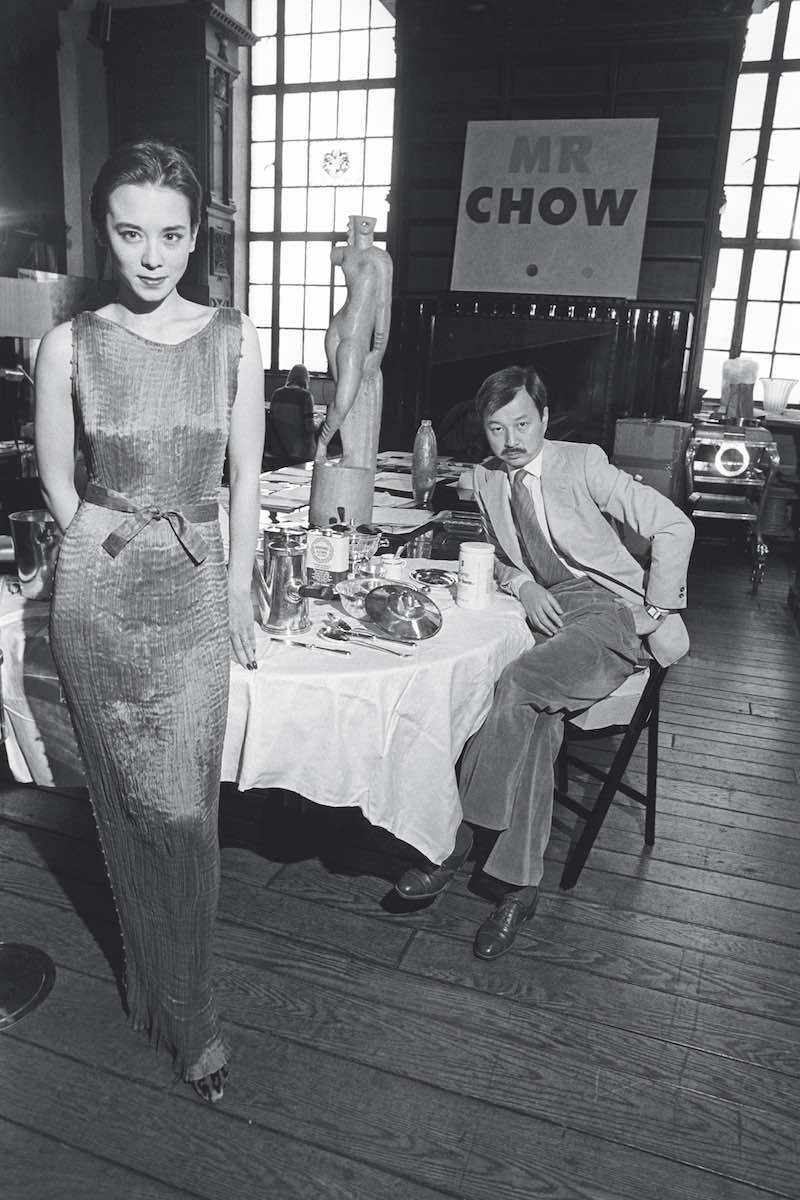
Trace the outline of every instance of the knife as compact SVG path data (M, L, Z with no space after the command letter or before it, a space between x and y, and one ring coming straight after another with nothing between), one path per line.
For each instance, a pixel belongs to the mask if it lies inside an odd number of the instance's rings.
M270 636L269 640L285 646L291 646L311 650L320 650L348 655L352 652L347 649L336 647L320 645L316 643L305 643Z

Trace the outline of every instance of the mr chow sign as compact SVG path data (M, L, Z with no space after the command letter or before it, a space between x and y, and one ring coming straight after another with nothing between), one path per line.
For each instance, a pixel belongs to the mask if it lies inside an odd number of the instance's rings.
M470 122L467 133L451 286L453 290L612 296L634 299L636 295L658 121L648 118L625 120L573 120Z

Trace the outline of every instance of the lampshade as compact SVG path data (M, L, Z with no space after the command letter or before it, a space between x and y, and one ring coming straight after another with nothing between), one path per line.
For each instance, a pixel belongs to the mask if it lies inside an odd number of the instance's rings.
M56 325L85 309L94 309L111 300L116 292L116 285L111 281L99 281L73 276L58 276L45 279L35 279L0 277L0 337L40 338Z
M52 315L48 285L42 282L5 277L0 277L0 337L41 338L54 324Z
M766 413L778 415L784 412L789 396L798 380L774 377L764 377L760 380L763 391L763 404Z

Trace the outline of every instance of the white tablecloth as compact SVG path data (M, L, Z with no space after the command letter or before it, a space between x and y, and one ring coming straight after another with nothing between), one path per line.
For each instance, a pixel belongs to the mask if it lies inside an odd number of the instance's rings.
M223 753L222 779L236 782L240 789L283 787L324 805L360 807L372 823L384 827L437 862L450 853L461 814L454 765L467 739L480 727L491 703L494 683L505 665L533 643L519 603L498 594L491 608L478 613L453 606L445 611L441 632L416 646L409 658L397 658L352 644L350 657L280 645L258 632L258 671L249 672L232 663L229 714ZM60 691L47 642L48 607L40 602L26 602L5 592L0 599L0 639L9 762L16 779L46 785L80 784L83 779L66 706L58 700ZM318 622L331 605L313 602L311 618Z

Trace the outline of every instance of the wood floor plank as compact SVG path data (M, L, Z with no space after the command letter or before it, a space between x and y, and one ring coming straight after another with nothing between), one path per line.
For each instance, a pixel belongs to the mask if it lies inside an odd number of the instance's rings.
M86 795L22 785L0 786L0 816L28 826L63 832L71 836L95 838L96 834L94 822Z
M797 1076L800 1071L800 1047L795 1029L776 1020L745 1014L713 1004L649 989L635 983L618 981L612 989L607 979L585 975L580 978L567 967L540 962L536 947L525 941L512 955L494 963L492 972L475 970L457 942L423 931L413 942L402 968L459 988L473 987L529 1008L565 1017L570 1014L584 1021L646 1035L659 1035L665 1040L690 1048L698 1048L772 1071Z
M522 1045L495 1041L482 1062L467 1043L456 1047L447 1031L412 1005L402 1017L396 1008L384 1013L376 996L369 1010L369 1027L361 1036L376 1047L400 1036L430 1043L422 1064L409 1054L403 1070L425 1073L425 1062L442 1056L435 1037L445 1039L450 1050L446 1081L502 1106L504 1118L512 1127L526 1116L526 1151L517 1150L529 1181L551 1179L560 1159L557 1145L544 1154L544 1144L552 1140L546 1127L538 1137L536 1120L566 1122L566 1127L580 1132L602 1112L603 1135L634 1151L650 1147L661 1157L711 1170L727 1163L724 1174L743 1175L786 1195L786 1172L773 1164L788 1160L784 1140L791 1137L791 1127L774 1112L769 1122L755 1108L716 1102L711 1098L624 1078L609 1067L580 1079L574 1063L569 1067L570 1085L566 1087L564 1055L535 1051L536 1072L521 1056ZM403 1076L388 1079L370 1064L344 1066L336 1037L341 1021L339 997L328 997L334 1037L319 1023L326 1006L318 984L315 990L316 1042L325 1044L325 1055L313 1057L295 1042L287 1045L264 1030L235 1029L250 1071L237 1089L230 1083L229 1110L274 1131L291 1133L318 1147L333 1149L346 1138L349 1154L378 1167L388 1153L411 1179L422 1163L427 1183L444 1187L459 1171L466 1180L477 1174L477 1188L459 1194L488 1197L491 1158L484 1162L473 1140L466 1171L461 1158L468 1134L494 1120L486 1105L444 1095L441 1088L422 1087ZM116 995L110 985L101 993L83 976L66 975L59 992L16 1036L31 1044L73 1056L90 1051L92 1064L138 1079L141 1059L136 1038L120 1035ZM275 1001L275 971L249 965L244 973L230 968L224 972L220 993L227 998L229 988L247 1004L250 1023L259 1021L265 996ZM760 1153L747 1152L747 1162L731 1161L731 1149L751 1138ZM351 1012L351 1037L366 1014ZM343 1071L351 1086L342 1093ZM355 1131L366 1128L370 1133L361 1140ZM762 1137L762 1124L769 1124L770 1136ZM306 1083L313 1074L314 1086L310 1094Z
M691 772L679 772L667 766L663 771L659 767L658 786L659 808L663 801L683 803L699 813L716 809L735 815L737 823L743 816L746 822L748 814L776 824L772 828L784 830L786 835L796 837L800 834L798 819L800 804L791 797L778 796L768 786L759 792L754 789L752 780L740 780L742 787L728 786L723 782L707 779L704 771L699 778L683 778ZM626 779L641 790L645 778L642 770L637 770L635 764L626 774ZM584 755L589 760L595 754L599 762L610 762L610 754L599 751L587 751ZM744 790L745 782L749 790Z
M662 917L674 917L688 923L774 942L800 949L800 923L794 915L765 905L698 892L689 892L663 884L622 876L611 876L588 866L583 869L580 880L581 896L586 899ZM558 864L546 863L545 878L552 891L556 888L560 872Z
M619 853L615 850L602 848L595 844L591 858L591 869L644 882L660 883L689 892L698 892L711 896L743 901L773 909L778 908L794 914L800 914L800 876L794 886L783 886L777 883L739 876L699 866L687 865L670 860L664 862L657 852L637 855ZM555 864L553 874L561 869L565 855L556 852L547 860Z
M0 1048L6 1086L0 1092L0 1116L40 1127L49 1137L91 1150L98 1138L85 1113L95 1111L95 1097L104 1097L103 1140L106 1155L132 1170L142 1170L199 1197L216 1200L221 1196L278 1196L285 1200L397 1200L399 1176L371 1168L344 1154L327 1152L243 1120L225 1119L224 1137L220 1139L220 1115L191 1096L184 1084L185 1096L143 1086L130 1079L115 1080L98 1069L8 1037ZM414 1200L432 1200L443 1193L403 1178L403 1194ZM49 1091L31 1085L37 1078L50 1080ZM109 1102L118 1095L120 1103Z
M215 942L218 999L236 1052L224 1104L211 1111L172 1079L169 1060L126 1029L120 992L121 942L85 790L0 786L0 927L5 937L42 946L56 961L57 982L46 1003L0 1037L0 1188L8 1182L6 1145L18 1142L14 1185L52 1148L40 1175L45 1194L79 1200L159 1200L181 1195L238 1200L383 1200L534 1200L752 1200L796 1196L800 1163L800 634L785 605L789 568L776 549L757 597L750 596L748 562L723 546L705 546L693 563L689 587L691 654L671 669L663 689L656 846L643 852L643 810L627 798L614 804L575 890L563 894L557 884L567 843L559 828L551 841L536 919L521 931L512 953L489 965L472 957L471 938L490 908L480 876L465 870L437 902L413 909L392 896L392 885L410 858L409 847L368 825L357 811L326 810L280 792L241 794L228 784L221 792L222 896ZM627 778L641 788L646 764L643 745L634 754ZM615 742L582 747L590 761L607 765ZM597 784L576 771L575 791L591 797ZM40 1200L25 1191L9 1200Z
M291 928L294 937L301 941L339 945L357 957L378 962L394 963L401 958L410 933L401 926L385 929L380 939L376 939L374 925L368 921L346 918L330 907L312 911L289 895L278 893L277 898L253 892L252 887L231 876L223 879L218 916L222 922L229 917L258 930L268 927ZM92 913L98 929L107 930L112 954L118 942L117 926L110 890L104 880L92 884L65 874L57 876L43 868L0 857L0 875L4 891L23 897L33 898L68 909L75 907L80 912Z
M248 969L269 972L264 985L273 1000L267 1028L297 1037L296 1014L290 1001L293 978L309 999L319 985L360 998L359 1004L399 1003L401 993L386 987L386 971L370 969L368 964L348 966L346 958L327 947L303 948L269 934L254 948L246 930L233 926L223 931L218 941L223 961L231 958L241 966L227 965L222 973L229 983ZM685 1041L675 1044L670 1072L664 1075L665 1029L663 1018L633 1031L621 1020L605 1025L578 1012L552 1010L536 1014L535 1022L543 1021L550 1037L556 1025L566 1025L557 1039L563 1054L563 1043L585 1048L589 1042L605 1064L653 1079L654 1064L660 1063L658 1078L677 1083L684 1064ZM696 955L693 979L683 950L675 946L671 968L658 961L658 944L637 938L638 957L625 956L623 941L613 930L604 953L601 940L589 925L567 931L566 948L560 947L556 918L545 924L539 938L529 937L529 949L534 951L549 930L552 935L547 950L557 963L571 962L576 981L580 977L581 959L594 937L597 950L594 969L605 972L601 978L634 979L676 987L682 977L683 998L690 998L697 990L698 963L711 963L706 969L709 978L714 975L710 956ZM14 919L19 936L41 946L63 966L110 980L111 970L87 931L69 914L30 901L16 900ZM489 1055L499 1029L511 1019L502 1004L484 995L477 1006L447 988L443 994L434 981L413 977L401 985L405 1004L418 1013L456 1023L463 1031L466 1049L471 1040L469 1030L473 1026L477 1038L483 1025ZM788 1085L771 1074L757 1087L737 1095L738 1101L768 1108ZM775 1021L737 1024L734 1014L728 1022L721 1015L716 1025L728 1027L729 1035L774 1035ZM228 997L223 1010L248 1024L247 996ZM520 1036L532 1037L531 1016L519 1011ZM461 931L459 954L468 964L469 925ZM733 1064L733 1077L747 1064L759 1066L758 1058L739 1059ZM663 1014L676 999L667 995L653 1000ZM759 1054L769 1062L770 1052L761 1038ZM584 949L570 952L569 945L580 946L579 933L584 935ZM779 1071L786 1076L792 1064L784 1059ZM287 995L275 1008L277 987ZM157 1071L155 1056L148 1056L155 1078ZM762 986L758 1005L769 987L768 982ZM395 1061L387 1043L387 1064ZM337 1027L336 1039L345 1038L344 1030ZM733 969L723 962L716 973ZM735 1082L729 1080L727 1096L735 1089ZM285 1005L286 1020L276 1022ZM612 971L612 954L619 960ZM313 1005L308 1011L313 1028ZM735 991L729 999L740 999ZM494 1013L489 1026L489 1009Z
M707 735L717 744L723 743L738 746L749 746L776 754L781 762L785 756L793 759L798 756L798 739L793 735L776 733L770 728L759 728L757 721L751 717L747 722L735 724L725 719L718 719L709 714L704 715L702 729L698 729L697 719L683 717L673 706L669 711L661 714L659 726L659 737L688 737L702 743Z
M0 1154L3 1193L7 1200L43 1200L46 1196L62 1200L109 1200L113 1197L128 1200L187 1200L198 1193L172 1187L148 1177L140 1170L126 1170L98 1153L90 1153L45 1136L37 1131L0 1118Z
M767 883L777 883L790 888L800 887L800 846L795 839L788 841L765 834L743 834L738 828L685 817L680 821L659 811L656 820L656 843L648 850L644 844L644 815L642 811L620 804L613 804L594 845L638 858L647 853L664 863L676 863Z

